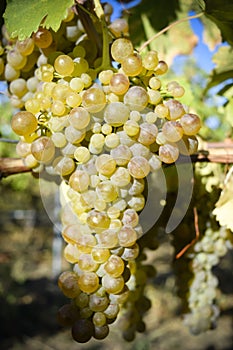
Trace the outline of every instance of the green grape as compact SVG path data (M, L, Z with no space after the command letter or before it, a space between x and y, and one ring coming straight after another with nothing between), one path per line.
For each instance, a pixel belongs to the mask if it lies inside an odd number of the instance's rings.
M40 48L45 49L43 48L47 48L52 44L53 38L51 32L45 28L42 28L42 27L38 29L36 33L33 34L32 39L33 39L35 44Z
M78 130L71 125L69 125L69 126L65 128L65 136L68 142L72 143L73 144L78 144L84 139L86 134L85 129L79 130Z
M85 163L89 161L87 160L89 160L91 156L89 151L86 147L80 146L75 150L74 154L74 158L80 163Z
M19 156L24 158L25 157L30 154L31 148L31 144L26 142L22 140L21 140L17 143L16 147L16 151L18 155Z
M80 276L79 277L78 284L80 289L84 292L89 294L93 293L98 289L99 285L99 279L95 272L85 272Z
M124 96L124 101L125 105L129 106L130 109L136 111L141 111L147 106L149 99L149 97L147 91L143 88L139 86L134 86L130 88Z
M132 157L132 153L129 147L125 145L120 144L120 145L110 151L110 154L115 161L118 166L122 166L127 165L130 160Z
M177 143L178 149L179 147L179 152L184 155L191 155L197 152L198 148L198 141L196 137L194 136L189 136L183 135L182 139Z
M137 135L139 132L139 125L136 121L132 120L127 120L123 127L123 129L126 133L128 136L132 136L132 137Z
M93 210L88 213L88 215L86 221L89 227L94 230L98 233L102 232L104 230L108 229L110 224L110 219L107 215L106 213L97 211L98 210Z
M128 22L123 18L118 18L114 20L108 27L113 35L116 37L120 37L128 34L129 30Z
M115 200L118 196L118 194L116 188L112 182L107 180L101 182L97 185L96 190L98 197L100 197L103 201L107 202L111 202Z
M8 51L6 58L9 65L14 68L18 70L22 69L25 65L27 60L27 58L19 53L18 50L14 49L10 49L12 50Z
M81 270L86 271L95 271L97 270L99 265L93 260L92 255L84 253L81 253L78 259L78 264Z
M98 156L95 162L95 164L97 171L101 174L105 176L109 176L112 175L116 168L116 162L112 157L111 155L105 154L100 154L102 155Z
M78 277L75 272L65 271L59 276L58 283L59 288L62 290L63 294L70 298L74 298L81 293L78 285Z
M111 276L107 274L102 277L102 284L105 289L107 293L112 294L117 294L121 292L123 290L124 286L124 280L122 276L120 276L116 278Z
M124 72L127 76L136 76L140 74L142 70L143 66L142 65L142 60L140 55L136 53L133 54L128 56L121 62L122 68Z
M159 157L162 162L169 164L175 162L178 158L179 154L179 150L177 145L173 143L168 143L159 147Z
M36 119L35 115L27 111L21 111L17 113L12 117L11 124L12 129L16 134L24 136L24 135L28 135L32 133L37 129L38 123L37 119Z
M95 312L92 319L94 325L98 327L101 327L105 325L107 321L106 318L105 314L102 312Z
M117 316L120 310L119 305L116 303L110 303L106 309L104 311L104 315L105 315L107 319L115 319Z
M108 274L112 277L116 277L114 278L121 276L124 271L125 266L123 261L119 256L115 255L111 255L106 263L105 262L104 268L107 273ZM119 238L119 233L118 236Z
M185 113L184 107L183 106L180 102L176 100L171 99L165 102L166 107L168 107L169 111L168 115L165 117L170 120L175 120L181 118ZM156 112L156 109L155 110Z
M46 162L44 163L51 161L54 156L55 152L55 147L53 142L49 137L43 136L36 139L36 140L32 142L31 148L31 152L34 157L40 162Z
M112 75L111 79L109 83L110 89L113 93L117 95L121 95L125 94L128 90L130 85L128 77L124 74L120 73L115 73L117 74Z
M77 246L77 245L70 244L67 244L64 250L64 258L69 262L73 264L78 262L79 256L80 256L80 252Z
M81 57L75 57L73 63L74 61L74 69L72 73L72 75L73 77L82 76L82 74L87 72L89 68L89 64L88 64L87 60ZM92 81L92 80L90 77L89 79Z
M113 75L113 71L111 70L104 70L100 72L98 76L98 78L102 84L106 85L109 84L110 81Z
M129 161L128 165L128 169L131 176L137 179L141 179L145 177L149 174L150 170L150 166L148 160L141 156L135 156Z
M139 253L139 247L137 243L135 243L135 244L127 248L125 248L123 254L121 256L122 259L126 261L130 261L134 260L138 257Z
M201 121L199 117L195 114L194 114L188 113L190 114L185 114L181 117L180 122L181 125L184 131L184 134L191 136L197 134L201 127Z
M118 167L111 177L111 181L113 184L114 185L118 187L123 187L127 186L130 182L131 181L131 177L129 172L128 169L127 169L123 167Z
M123 226L119 232L118 231L118 236L119 244L123 247L129 247L134 245L135 244L138 237L136 231L130 226Z
M155 70L155 72L157 75L161 75L165 74L168 70L168 66L166 62L164 61L159 61L157 66Z
M77 170L70 176L69 180L69 184L71 188L78 192L83 192L87 190L90 184L90 178L87 172L86 172L82 170Z
M98 244L100 248L104 248L111 249L117 247L119 243L118 240L117 232L113 229L110 228L110 229L103 230L102 232L98 234Z
M158 129L156 125L148 123L145 122L140 125L140 130L138 138L138 141L142 144L146 146L148 146L152 144L156 141L156 137L158 133Z
M114 41L111 46L111 54L114 60L121 63L125 58L132 54L134 50L133 45L131 41L125 38L119 38Z
M164 118L168 118L169 120L169 110L168 106L162 103L160 104L159 104L155 107L154 111L158 116L158 117L163 119ZM182 111L183 113L183 110Z
M66 176L72 173L75 169L75 164L72 158L66 157L59 157L55 159L53 163L53 166L56 172L60 174L62 176Z
M60 100L56 100L55 102L54 100L51 106L51 111L54 115L59 116L61 116L65 114L66 110L65 104L61 101Z
M148 70L154 70L157 66L159 62L158 57L158 53L155 51L148 51L144 57L142 62L144 67Z
M94 248L93 248L91 252L93 260L97 262L97 263L101 263L101 264L107 261L110 256L110 253L109 249L96 247Z
M89 295L83 292L79 293L75 299L75 304L81 309L87 307L89 304Z
M179 121L168 121L163 125L162 130L163 134L168 142L176 142L180 140L182 138L183 134L183 129Z
M108 299L107 295L98 295L98 291L96 291L96 292L90 295L89 302L89 307L92 311L97 312L103 312L107 307L109 303L109 299Z
M72 59L72 58L67 55L60 55L55 59L54 66L54 67L57 73L63 76L70 76L74 70L74 63Z
M40 112L41 106L40 101L36 99L32 98L30 99L28 99L25 103L25 107L26 111L31 112L29 113L35 114L39 112Z
M89 112L82 107L76 107L78 108L73 108L70 113L68 119L70 124L75 128L79 130L83 129L88 126L88 125L90 121L90 116Z
M91 234L89 229L85 226L87 225L83 225L79 224L73 224L69 225L63 230L62 235L64 239L67 243L76 244L80 246L87 247L95 247L97 242L95 236Z
M113 102L109 104L108 104L104 112L104 118L105 122L115 127L123 125L128 120L130 112L129 108L123 103L121 102Z
M106 102L106 98L104 93L100 88L96 87L92 87L87 90L86 90L82 96L82 101L84 108L86 108L89 112L93 113L100 112L105 106Z

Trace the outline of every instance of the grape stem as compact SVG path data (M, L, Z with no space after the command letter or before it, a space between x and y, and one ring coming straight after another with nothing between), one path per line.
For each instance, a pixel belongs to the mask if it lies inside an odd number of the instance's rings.
M189 16L188 17L182 18L172 23L154 35L149 39L145 42L143 44L139 49L138 51L140 52L153 41L161 35L170 29L174 26L180 23L193 19L201 17L204 13L205 12L201 12L195 15Z
M102 28L103 42L102 61L102 62L101 66L96 69L97 73L103 70L105 70L109 69L114 70L111 64L110 56L109 51L109 36L107 24L106 24L104 12L99 0L93 0L93 1L95 8L94 7L95 12L101 23Z

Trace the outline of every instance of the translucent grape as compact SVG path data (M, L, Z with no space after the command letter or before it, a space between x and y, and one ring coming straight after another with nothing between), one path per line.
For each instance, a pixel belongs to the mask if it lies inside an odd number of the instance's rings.
M129 85L130 85L128 77L126 75L119 73L117 73L112 76L109 84L110 88L110 90L114 93L118 95L122 95L127 92L128 88L129 90Z
M136 76L140 74L142 70L143 66L142 65L142 60L140 55L136 53L133 54L128 56L122 60L121 65L122 63L122 68L124 72L127 76Z
M162 162L169 164L175 162L178 158L179 154L179 150L177 145L175 144L168 143L159 147L159 157Z
M114 41L111 46L111 54L114 60L121 63L124 59L125 58L133 53L134 50L133 45L131 41L125 38L119 38Z
M78 277L75 272L65 271L59 276L58 283L59 288L61 289L64 294L65 295L70 298L75 298L79 293L80 295L80 290L78 284Z
M28 135L32 133L37 129L38 123L36 118L35 115L27 111L20 111L13 116L11 122L11 126L13 130L16 134L24 136L24 135Z
M194 135L200 130L201 126L201 121L199 117L195 114L188 113L190 114L185 114L181 117L180 122L181 125L186 135Z
M69 183L70 187L76 191L81 192L83 192L87 190L90 184L90 178L87 172L86 172L82 170L77 170L70 176L69 181Z
M78 108L73 108L70 113L68 119L71 125L75 128L79 130L83 129L83 128L87 127L90 121L90 116L89 112L82 107L76 107Z
M138 137L138 141L143 144L143 145L148 146L152 144L156 141L156 137L158 133L158 129L156 125L147 123L142 123L140 126L140 132Z
M143 58L143 66L148 70L154 70L158 64L159 60L158 59L158 53L155 51L150 51L146 53L146 54Z
M110 256L110 252L109 249L96 247L97 248L93 248L91 253L94 261L96 261L98 263L103 263L107 261Z
M184 107L183 106L180 102L176 100L171 99L165 102L166 108L167 106L169 110L169 114L166 117L171 120L175 120L182 117L185 113Z
M143 88L139 86L134 86L130 88L124 96L124 101L125 105L130 106L128 107L132 110L141 111L147 106L149 99L149 97L146 90Z
M100 212L96 210L93 210L89 212L87 218L87 222L88 226L96 232L99 233L108 228L110 224L110 218L104 212Z
M140 156L135 156L130 160L128 164L128 168L130 175L137 179L140 179L145 177L149 174L150 170L150 166L148 162L144 157Z
M93 293L98 289L99 285L99 279L95 272L84 272L80 277L79 275L78 283L79 287L83 292L88 293L88 294Z
M130 112L129 108L124 104L121 102L113 102L109 104L108 104L104 112L104 121L112 126L120 126L122 125L128 120Z
M136 231L130 226L123 226L121 230L118 232L118 236L119 244L124 247L129 247L135 244L138 237Z
M182 138L183 134L183 129L181 125L178 121L169 121L165 123L162 128L163 135L164 135L168 142L176 142L180 140Z
M116 162L111 155L105 154L101 154L103 155L98 156L95 162L95 165L98 172L103 175L108 176L112 175L116 168Z
M109 275L104 275L102 278L102 284L106 291L110 294L117 294L121 292L123 290L124 286L124 280L122 276L115 278Z
M125 266L123 261L120 256L115 255L111 255L107 262L105 263L104 268L107 273L112 277L116 277L114 278L121 276L124 270Z
M106 102L106 98L104 93L100 88L94 87L92 87L87 90L86 90L82 96L83 105L88 111L92 113L99 112L105 107Z
M45 28L39 28L36 33L34 33L32 37L35 43L38 47L44 49L42 48L47 48L52 44L53 38L51 32Z

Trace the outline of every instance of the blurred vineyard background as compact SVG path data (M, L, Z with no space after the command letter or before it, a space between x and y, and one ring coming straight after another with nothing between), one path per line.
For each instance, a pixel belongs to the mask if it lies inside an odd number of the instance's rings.
M57 310L67 301L57 286L57 275L68 267L62 256L62 240L57 229L50 220L42 202L38 180L28 173L2 178L0 186L0 220L1 224L0 237L0 350L51 350L79 349L100 350L124 350L166 350L170 349L193 350L231 350L233 345L233 289L232 276L233 256L232 251L227 254L215 270L223 293L219 299L222 313L216 329L197 336L192 336L182 322L180 301L176 294L175 276L171 268L173 249L170 243L171 237L160 235L160 248L154 252L148 251L148 262L156 268L157 273L148 286L146 292L151 301L151 307L146 316L147 332L138 335L135 341L128 343L123 341L116 327L112 326L110 336L102 342L94 341L84 345L77 344L71 339L69 330L65 330L58 325L56 318ZM228 47L226 43L217 51L220 40L220 32L214 24L205 18L205 32L198 36L190 26L187 32L186 24L178 26L165 37L161 37L150 46L158 50L172 67L168 79L178 79L187 91L186 99L197 104L196 109L202 116L204 124L201 136L209 140L222 140L231 135L232 121L232 104L225 109L226 97L223 92L219 95L210 90L203 98L203 91L208 81L210 87L223 82L210 80L210 71L203 70L203 64L195 60L195 50L196 44L208 45L208 52L211 56L215 53L215 63L227 62L227 53ZM138 47L145 39L142 34L149 37L167 24L168 18L165 13L169 12L169 23L178 18L185 17L192 1L174 1L165 9L163 1L156 1L157 17L161 19L157 27L150 23L156 11L152 10L151 1L144 0L133 10L129 21L135 21L136 29L132 31L132 39ZM0 137L4 139L17 140L10 128L10 120L13 112L6 97L6 88L3 83L0 88L3 92L0 98ZM0 157L16 157L14 143L0 142ZM111 2L121 10L123 5L115 0ZM230 124L221 124L225 117ZM185 41L179 40L186 32ZM210 69L213 63L209 61ZM205 68L209 66L205 61Z

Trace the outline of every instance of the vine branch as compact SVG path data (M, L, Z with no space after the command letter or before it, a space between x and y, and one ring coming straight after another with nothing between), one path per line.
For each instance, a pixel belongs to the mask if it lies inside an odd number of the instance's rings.
M174 26L183 22L189 20L201 17L204 13L205 12L201 12L195 15L190 16L183 18L180 19L172 23L154 35L149 39L145 42L143 44L139 49L139 53L140 52L153 41L158 37L170 29Z

